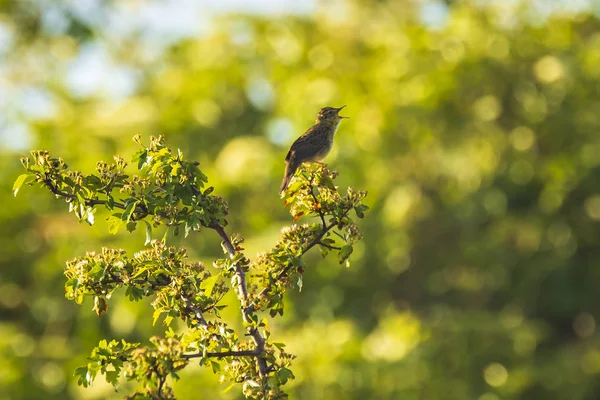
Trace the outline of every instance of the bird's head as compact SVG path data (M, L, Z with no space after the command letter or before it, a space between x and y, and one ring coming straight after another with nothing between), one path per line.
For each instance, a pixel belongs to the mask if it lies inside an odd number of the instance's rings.
M338 108L330 107L324 107L319 111L317 120L320 122L338 122L344 118L348 118L350 117L340 116L339 113L346 105Z

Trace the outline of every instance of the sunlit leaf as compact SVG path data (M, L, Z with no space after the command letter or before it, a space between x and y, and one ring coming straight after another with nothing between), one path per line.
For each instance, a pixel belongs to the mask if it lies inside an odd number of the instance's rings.
M22 185L23 185L30 175L28 174L21 174L15 181L13 185L13 192L14 196L16 196Z
M146 221L144 221L146 228L145 233L146 231L146 236L144 245L148 245L152 240L152 226Z
M204 290L206 296L210 297L215 286L219 279L220 275L216 274L202 281L200 285L200 288Z

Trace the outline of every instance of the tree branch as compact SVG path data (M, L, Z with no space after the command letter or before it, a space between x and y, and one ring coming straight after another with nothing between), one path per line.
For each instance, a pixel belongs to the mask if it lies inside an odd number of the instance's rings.
M162 390L166 380L166 377L162 376L160 376L159 379L158 389L157 394L159 399L162 398ZM158 372L157 373L158 375Z
M57 187L50 179L47 178L42 181L47 188L54 194L71 200L76 200L77 196L73 194L62 191L59 189ZM105 205L109 202L105 200L95 199L85 199L85 206ZM137 219L143 218L149 214L146 209L141 207L135 210L142 215L137 217ZM122 203L116 201L112 203L114 207L125 210L127 207Z
M321 242L322 239L325 235L328 232L337 225L334 221L328 225L323 225L323 229L319 235L311 242L309 244L302 252L299 257L301 257L313 247L318 244L328 248L337 250L342 249L336 247L327 245ZM247 308L253 310L256 305L257 301L271 289L273 283L279 281L289 273L289 271L295 266L290 262L277 276L274 281L272 281L258 294ZM343 216L347 216L350 211L350 209L343 214ZM325 222L323 217L323 222Z
M224 229L221 225L215 222L210 227L216 231L220 237L223 243L231 258L232 258L236 255L236 251L232 243ZM247 287L246 283L245 274L241 267L236 263L235 269L235 273L239 281L238 286L240 299L245 303L241 305L244 307L246 302L248 298Z
M213 352L186 354L182 355L183 359L188 359L206 357L220 358L227 357L243 357L247 356L254 357L260 356L261 352L259 352L255 349L251 350L235 351Z
M202 326L206 328L208 326L208 322L206 320L203 315L203 310L193 305L192 301L188 297L181 294L181 298L183 299L186 304L187 309L193 312L196 320Z
M254 323L251 317L254 311L253 308L247 307L248 299L248 295L245 274L241 266L236 262L235 269L235 273L238 279L238 295L241 302L242 315L245 323ZM250 333L256 346L254 352L256 352L258 368L261 377L267 377L269 370L265 358L259 355L264 352L265 345L265 340L261 335L259 331L255 327L251 329ZM220 237L231 258L235 257L236 251L229 237L222 226L216 221L211 224L210 228L214 229Z
M253 310L256 305L256 302L271 289L273 282L279 281L288 274L289 271L293 268L293 264L289 263L278 275L275 280L270 282L255 298L248 307ZM333 223L325 226L320 234L311 242L309 244L302 252L299 257L301 257L313 247L318 244L321 244L321 240L325 234L329 231L337 224Z
M267 376L269 371L266 361L261 355L264 351L265 345L265 340L256 328L252 328L250 333L256 346L255 350L240 352L236 352L230 355L251 356L256 356L259 370L261 378ZM253 323L252 315L254 310L250 307L247 307L248 299L248 293L245 273L240 265L236 263L235 268L235 272L238 282L238 294L241 304L242 314L244 322L249 323ZM233 258L237 253L229 237L221 225L215 221L209 227L216 231L220 237L230 257ZM42 181L53 194L72 200L76 200L78 196L60 190L50 179L47 178ZM189 298L182 295L188 309L194 313L195 319L205 328L208 324L203 315L202 310L194 306ZM85 205L90 206L107 204L107 200L91 199L85 199ZM137 210L141 215L135 219L142 219L149 214L148 210L141 208ZM124 203L114 202L113 206L117 208L125 210L127 208ZM225 357L228 352L222 354L214 352L213 357Z
M236 264L235 269L235 273L238 279L238 287L239 297L242 303L241 306L244 321L248 323L253 322L249 315L253 312L246 307L248 300L248 295L245 274L240 265ZM209 227L217 232L232 259L236 254L236 250L224 229L221 225L215 222ZM194 313L194 318L205 328L208 324L203 315L203 311L199 308L194 306L190 299L182 295L182 298L185 302L188 309ZM47 178L42 181L53 194L72 200L76 200L78 196L60 190L50 179ZM258 356L264 351L265 341L256 328L250 333L256 345L256 349L252 351L250 355ZM261 376L265 376L269 373L265 358L259 358L258 363ZM85 199L86 206L103 205L107 204L107 200L92 199ZM114 207L121 209L126 209L125 204L118 202L114 202ZM149 215L148 211L140 208L139 212L143 215L139 219Z

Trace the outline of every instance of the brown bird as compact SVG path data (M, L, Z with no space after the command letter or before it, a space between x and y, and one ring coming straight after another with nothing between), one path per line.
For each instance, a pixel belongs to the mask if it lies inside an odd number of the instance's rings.
M286 156L285 161L287 163L283 180L280 189L280 194L285 190L298 167L305 162L319 162L327 156L332 148L334 136L342 119L347 118L338 114L345 106L337 108L329 107L325 107L320 110L315 124L294 142Z

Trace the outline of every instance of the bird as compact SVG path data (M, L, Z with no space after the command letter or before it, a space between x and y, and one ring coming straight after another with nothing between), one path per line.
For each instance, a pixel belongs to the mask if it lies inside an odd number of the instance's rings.
M320 162L328 155L332 148L333 144L333 140L342 119L350 117L340 116L339 113L346 105L338 108L330 107L324 107L319 112L315 124L296 140L291 146L285 158L286 166L284 176L280 188L280 194L284 192L298 167L305 162Z

